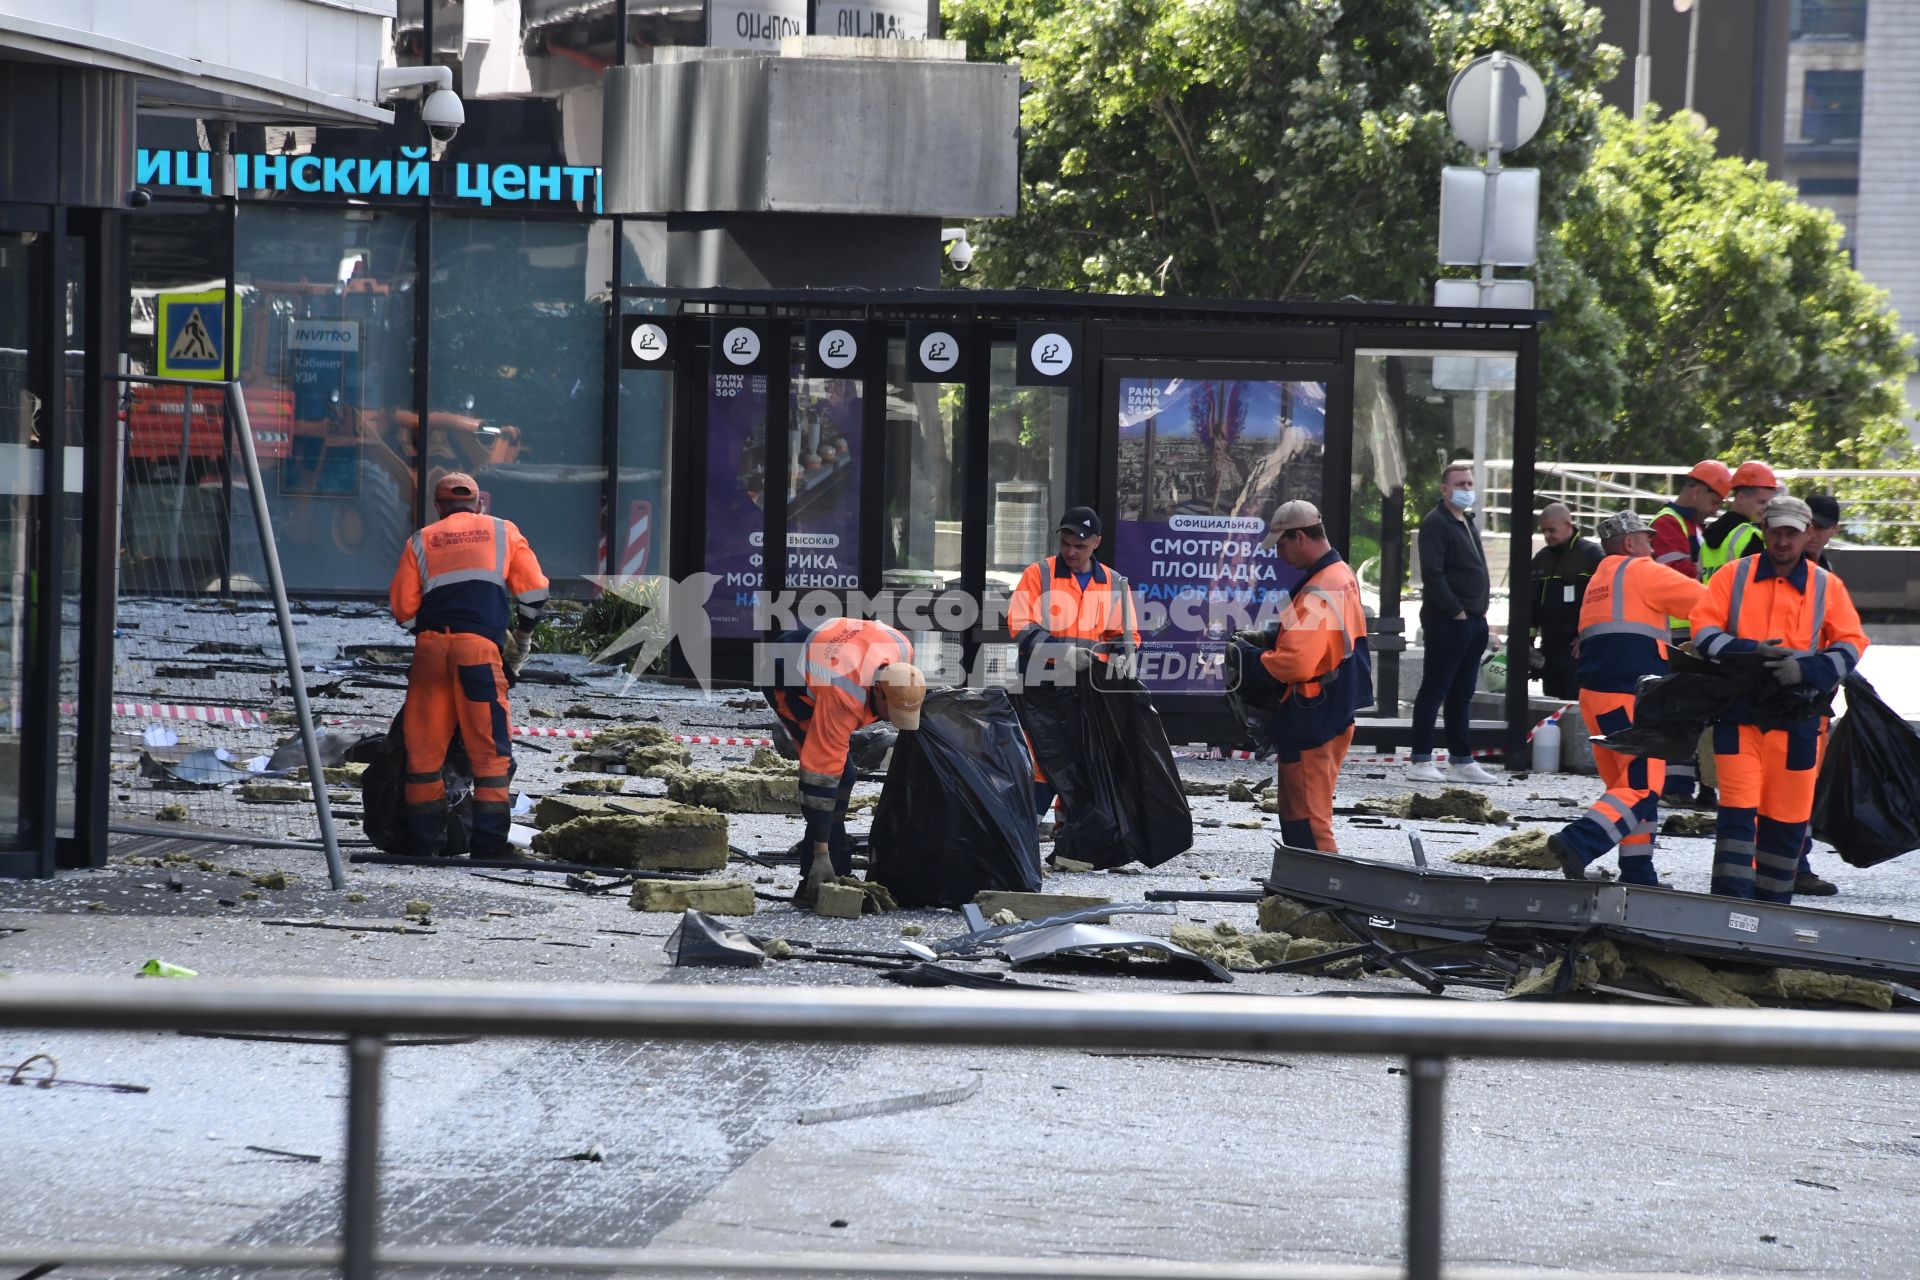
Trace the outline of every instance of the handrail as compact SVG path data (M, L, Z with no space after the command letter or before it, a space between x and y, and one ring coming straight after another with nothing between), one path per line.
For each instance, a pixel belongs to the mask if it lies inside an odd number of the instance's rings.
M1080 1259L935 1258L930 1256L712 1255L664 1250L524 1249L478 1245L382 1247L377 1241L380 1068L387 1036L402 1033L839 1044L863 1043L1051 1048L1137 1048L1405 1055L1409 1090L1406 1277L1439 1280L1441 1262L1443 1087L1449 1057L1920 1069L1920 1022L1875 1014L1261 997L869 990L369 981L179 981L26 977L0 984L0 1028L83 1030L345 1031L349 1037L344 1226L340 1249L59 1245L0 1249L0 1262L9 1266L66 1261L121 1265L337 1266L346 1280L371 1280L384 1269L497 1265L662 1274L709 1270L730 1274L955 1275L1140 1280L1298 1276L1299 1268Z

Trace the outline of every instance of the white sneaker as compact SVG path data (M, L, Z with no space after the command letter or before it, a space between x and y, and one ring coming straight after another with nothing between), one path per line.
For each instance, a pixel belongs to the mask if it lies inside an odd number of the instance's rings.
M1446 781L1446 776L1433 760L1412 763L1405 776L1407 781L1415 783L1440 783Z
M1500 779L1475 761L1469 760L1459 763L1450 765L1445 776L1445 781L1472 785L1497 785Z

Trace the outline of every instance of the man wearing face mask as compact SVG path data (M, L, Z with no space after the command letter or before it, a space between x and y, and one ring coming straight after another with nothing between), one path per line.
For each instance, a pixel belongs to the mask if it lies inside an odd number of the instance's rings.
M1447 465L1441 476L1441 500L1421 523L1418 546L1423 595L1419 620L1425 640L1425 664L1411 719L1412 763L1406 778L1415 783L1447 782L1490 786L1498 779L1471 758L1470 708L1482 657L1487 648L1490 580L1484 552L1471 513L1476 498L1471 464L1458 462ZM1436 724L1443 704L1450 764L1444 772L1431 759Z

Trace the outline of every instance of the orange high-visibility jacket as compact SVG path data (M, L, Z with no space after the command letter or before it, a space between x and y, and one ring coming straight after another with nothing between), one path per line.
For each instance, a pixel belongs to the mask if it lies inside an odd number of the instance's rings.
M870 694L878 671L893 662L912 662L912 646L903 634L892 627L875 621L842 618L825 621L808 636L800 663L812 712L799 754L801 801L804 809L832 814L837 809L837 791L849 757L852 733L877 721Z
M1026 654L1035 642L1048 638L1092 643L1120 641L1123 637L1138 645L1137 615L1125 579L1096 560L1090 562L1091 576L1084 590L1066 563L1057 554L1028 566L1010 599L1008 631Z
M426 526L404 544L390 587L390 602L395 619L408 630L443 630L481 635L500 645L512 627L532 627L548 598L549 584L528 542L511 521L462 510Z
M1712 576L1705 596L1690 616L1695 646L1707 657L1717 659L1731 654L1752 652L1759 643L1773 641L1795 652L1806 684L1829 691L1854 670L1869 644L1847 588L1837 576L1802 559L1783 577L1765 555L1735 559Z
M1589 583L1580 616L1578 682L1584 691L1634 694L1641 676L1666 674L1671 618L1686 620L1707 589L1678 569L1649 558L1615 554L1603 558Z
M1318 696L1319 683L1351 655L1357 643L1366 637L1367 627L1360 586L1351 568L1333 552L1292 597L1279 616L1279 630L1271 649L1261 655L1262 666L1277 680L1293 686L1305 697Z

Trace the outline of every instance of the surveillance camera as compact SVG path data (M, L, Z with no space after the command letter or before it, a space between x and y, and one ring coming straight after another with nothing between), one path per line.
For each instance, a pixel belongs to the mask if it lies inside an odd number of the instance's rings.
M130 207L136 209L144 208L150 204L153 198L151 190L140 187L135 187L128 192L127 202Z
M436 90L426 97L421 107L421 120L434 140L444 143L452 140L464 123L465 119L463 104L459 96L449 89L443 88Z
M941 240L951 246L947 251L948 261L954 270L964 272L970 267L973 257L973 250L964 228L944 228L941 234Z

